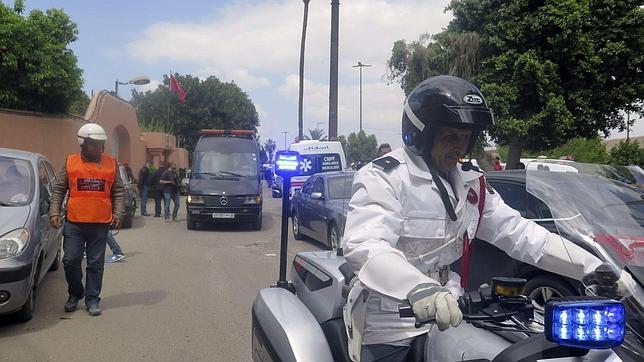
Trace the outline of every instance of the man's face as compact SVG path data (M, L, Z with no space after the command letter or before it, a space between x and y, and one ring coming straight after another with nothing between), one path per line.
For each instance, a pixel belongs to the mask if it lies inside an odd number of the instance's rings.
M104 142L102 141L98 141L90 139L86 139L85 141L86 145L86 151L89 157L94 158L98 158L104 151Z
M445 128L441 127L435 132L434 136L433 147L431 153L432 164L441 172L448 172L453 169L460 158L465 154L469 139L472 133L471 130L466 130L451 128Z
M391 152L391 148L389 147L384 147L380 149L379 156L381 156L390 152Z

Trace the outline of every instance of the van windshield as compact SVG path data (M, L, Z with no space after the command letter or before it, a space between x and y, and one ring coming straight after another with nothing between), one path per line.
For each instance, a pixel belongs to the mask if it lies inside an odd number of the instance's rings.
M221 177L232 176L242 177L249 176L258 176L258 170L257 147L254 140L229 137L211 137L202 139L199 143L195 152L192 173L195 176L202 174Z

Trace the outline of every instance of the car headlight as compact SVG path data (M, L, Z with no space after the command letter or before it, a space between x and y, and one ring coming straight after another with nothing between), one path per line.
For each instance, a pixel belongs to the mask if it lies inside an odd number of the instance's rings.
M253 204L259 204L263 201L262 200L261 196L250 196L244 198L244 204L248 204L246 205Z
M21 253L24 249L29 239L29 233L27 229L21 228L12 231L0 237L0 259L5 258L12 257L17 255Z
M192 195L188 195L187 200L188 203L193 203L197 204L198 203L202 204L205 203L203 196Z

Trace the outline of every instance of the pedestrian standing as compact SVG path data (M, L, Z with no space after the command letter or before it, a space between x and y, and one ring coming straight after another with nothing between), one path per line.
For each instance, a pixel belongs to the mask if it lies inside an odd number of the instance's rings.
M161 204L163 197L163 186L160 182L162 176L166 169L165 163L163 161L160 166L153 175L150 187L154 190L155 210L155 217L161 217Z
M110 230L107 235L106 241L112 253L113 254L105 259L107 263L113 263L125 260L126 257L120 246L116 240L111 230Z
M178 184L178 177L175 170L174 165L170 164L165 172L161 176L160 182L163 186L163 190L164 206L165 213L164 214L166 222L171 222L170 217L170 201L174 202L174 207L172 213L172 221L177 221L177 215L180 205L179 191Z
M55 229L63 226L62 204L66 194L69 192L66 220L63 233L64 237L63 246L64 254L63 261L66 280L68 284L68 298L64 308L67 313L76 310L79 301L85 297L85 306L91 316L97 316L102 313L99 305L105 259L106 239L110 228L119 229L125 212L125 191L119 175L116 159L103 154L107 136L103 128L93 122L79 128L77 136L81 149L80 153L68 155L64 167L58 175L58 180L54 185L49 214L50 222ZM83 287L81 265L84 250L87 255L86 280Z
M141 216L150 216L147 212L147 202L149 194L150 184L150 173L151 161L148 160L143 167L139 170L138 187L141 197Z

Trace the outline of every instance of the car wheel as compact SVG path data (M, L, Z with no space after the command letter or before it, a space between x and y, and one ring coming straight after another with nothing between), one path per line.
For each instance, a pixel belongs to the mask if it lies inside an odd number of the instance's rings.
M57 252L57 253L49 269L47 270L50 272L57 271L59 268L61 260L61 250L60 245L57 251Z
M525 288L525 293L532 301L535 311L538 315L543 316L545 310L545 306L548 300L554 297L561 297L578 295L573 288L565 281L557 277L549 275L539 275L527 281Z
M253 230L261 230L262 224L262 214L261 211L258 217L256 222L254 222L252 226Z
M191 218L193 217L187 216L186 223L188 231L189 230L196 230L196 221Z
M300 223L298 214L295 212L293 212L292 221L292 225L293 235L296 240L303 240L304 236L301 232L300 227Z
M32 319L35 310L36 300L36 296L37 282L40 271L40 267L39 265L34 276L33 284L26 301L24 305L13 315L15 321L22 323L26 322Z
M333 222L329 227L328 234L328 238L327 242L329 247L333 250L336 251L338 248L340 244L340 239L339 232L337 227Z

